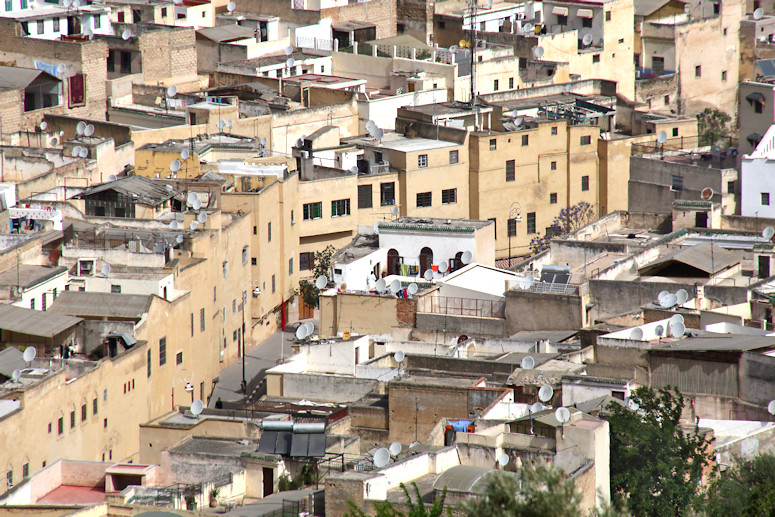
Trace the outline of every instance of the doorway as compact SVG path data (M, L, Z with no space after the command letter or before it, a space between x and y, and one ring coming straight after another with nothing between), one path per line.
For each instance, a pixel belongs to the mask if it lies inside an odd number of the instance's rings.
M274 479L273 480L274 469L270 467L263 467L262 471L263 475L263 497L267 497L273 493L273 489Z

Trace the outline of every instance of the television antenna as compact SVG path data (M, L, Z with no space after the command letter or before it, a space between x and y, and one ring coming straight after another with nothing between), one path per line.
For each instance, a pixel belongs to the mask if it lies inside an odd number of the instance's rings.
M528 22L529 23L525 23L522 27L523 32L528 33L534 32L534 25Z
M667 141L667 133L664 131L659 131L657 135L657 141L658 143L663 144Z
M417 293L419 288L418 289L418 285L416 283L412 283L408 286L407 290L410 295L413 295Z
M295 333L295 336L297 340L301 341L305 339L309 334L306 326L304 325L300 325L297 329Z
M172 172L177 172L180 170L181 166L182 165L180 160L176 159L170 163L170 167L169 167Z
M767 408L769 413L772 415L775 415L775 400L771 400L773 401L770 401Z
M671 335L675 338L679 338L683 336L685 332L685 327L684 323L680 322L676 322L678 323L671 325Z
M27 364L29 366L35 358L37 354L37 350L33 347L28 347L24 350L22 358Z
M188 159L190 155L190 151L187 149L183 149L180 154L181 161L182 160L186 160Z
M441 261L439 264L438 269L440 273L444 273L448 271L449 267L449 265L447 261Z
M313 323L311 322L306 322L302 325L307 329L307 335L312 335L314 332L315 328Z
M390 453L394 458L398 456L402 450L402 446L400 442L392 442L388 449Z
M379 221L378 221L374 223L373 228L373 232L375 235L379 235Z
M189 227L191 231L195 231L198 227L198 222L196 221L192 221L189 226Z
M285 46L284 52L286 56L290 56L293 52L293 50L294 50L292 46L287 46L286 48Z
M670 317L669 321L670 325L674 325L679 323L683 324L684 322L684 317L680 314L674 314L674 315Z
M189 193L187 197L187 205L192 206L194 203L198 198L197 194L194 192L189 192Z
M181 234L176 237L176 241L179 245L180 244L184 241L184 236Z
M207 217L208 217L206 212L200 212L197 217L197 221L202 224L203 224L207 221Z
M227 9L230 13L234 11L236 8L236 3L232 1L227 4Z
M753 15L753 19L756 20L760 20L763 16L764 12L762 8L758 8L754 10Z
M42 132L46 130L48 126L47 122L43 121L42 121L39 126Z
M666 294L660 301L660 306L663 308L670 308L676 305L677 301L677 299L676 295L672 294Z
M75 146L71 151L71 157L79 157L81 148L79 147L81 146Z
M679 289L675 294L677 301L677 305L682 305L687 302L688 298L688 292L684 289Z
M201 200L197 198L194 202L192 206L192 207L194 210L198 210L200 209L202 205L202 201Z
M552 387L547 384L540 387L538 395L539 399L543 402L548 402L552 399L553 391Z
M519 281L519 285L520 289L525 290L527 290L531 288L534 282L534 280L532 276L523 276Z
M535 361L532 356L526 356L521 359L520 365L523 370L529 370L533 369L535 365Z
M391 215L395 217L396 216L399 214L399 208L396 206L395 206L391 208Z
M661 338L661 337L664 333L664 328L662 325L658 325L654 328L654 332L657 337Z
M625 405L625 406L632 411L637 411L640 407L638 403L635 399L628 397L624 399Z
M383 447L378 449L373 456L373 462L376 468L382 468L386 466L389 462L390 458L390 453L388 449Z
M95 128L92 124L87 124L85 128L84 129L84 135L88 137L90 137L94 134Z
M540 60L544 55L545 54L545 50L542 46L538 46L533 49L533 53L535 58Z
M570 419L571 414L569 410L565 407L558 407L555 412L555 416L558 421L562 424L567 423Z
M202 400L198 399L193 401L190 407L190 411L192 415L197 419L202 412L204 408L204 405Z
M122 33L122 39L124 40L128 40L130 39L132 35L130 30L129 29L125 29Z
M178 89L176 85L170 85L166 90L166 96L169 98L176 97L174 96L178 93Z
M88 149L85 147L81 147L79 152L79 156L82 158L87 158L89 153Z
M713 196L714 192L712 188L706 187L701 192L701 198L705 201L707 201L711 200L712 196Z

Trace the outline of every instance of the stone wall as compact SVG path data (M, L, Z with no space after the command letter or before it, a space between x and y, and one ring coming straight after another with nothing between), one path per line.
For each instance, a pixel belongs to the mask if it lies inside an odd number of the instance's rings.
M141 34L139 43L143 64L143 73L145 81L158 81L171 78L197 75L197 60L195 36L194 28L180 28L149 31Z

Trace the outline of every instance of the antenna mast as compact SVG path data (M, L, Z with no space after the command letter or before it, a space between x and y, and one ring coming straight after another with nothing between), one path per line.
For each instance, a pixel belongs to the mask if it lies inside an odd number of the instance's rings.
M472 108L476 106L476 56L477 40L476 31L477 0L469 0L470 17L471 56L471 76L470 80L471 96L471 106Z

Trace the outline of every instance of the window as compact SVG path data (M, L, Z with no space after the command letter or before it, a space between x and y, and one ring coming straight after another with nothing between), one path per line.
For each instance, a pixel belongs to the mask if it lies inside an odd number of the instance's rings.
M38 20L37 23L37 34L39 35L44 33L45 29L44 24L44 20Z
M248 264L249 257L249 250L248 246L244 246L242 249L242 262L243 266ZM215 290L214 292L214 299L215 297Z
M507 227L508 237L512 237L517 235L517 223L516 219L511 218L507 220Z
M159 365L162 366L167 363L166 362L166 337L164 337L159 340Z
M92 415L96 415L98 411L98 399L96 396L93 400L92 411ZM108 400L107 399L107 390L104 390L104 401Z
M336 217L350 215L350 199L345 199L341 200L335 200L331 202L331 213L332 217Z
M5 11L12 11L13 9L13 7L12 0L5 0Z
M289 264L288 268L289 270L289 275L292 275L293 273L293 257L292 257L290 258L289 259Z
M52 431L52 424L50 421L48 424L48 433L50 434Z
M322 202L316 202L314 203L308 203L303 205L303 220L309 220L318 219L322 217Z
M225 260L222 264L222 270L224 280L227 276L228 270L228 262L226 261Z
M526 134L521 136L521 145L524 146L528 146L529 144L529 135Z
M600 61L600 54L593 54L592 58L592 62L595 63L599 63Z
M582 176L581 179L581 190L584 191L588 191L589 189L589 176Z
M722 71L721 76L721 80L723 81L727 81L727 71Z
M53 31L56 33L60 31L60 19L58 18L53 18Z
M176 354L176 365L178 365L182 364L183 360L183 352L181 351Z
M34 310L35 308L35 299L31 299L30 302L30 309Z
M106 418L104 418L103 423L103 427L106 428L108 427L108 419Z
M121 285L116 285L112 284L111 287L111 293L121 294Z
M97 15L95 16L93 16L93 25L95 29L99 29L101 26L101 16Z
M440 29L445 29L446 27L445 21L438 21L437 26Z
M147 377L150 377L152 372L152 353L150 349L150 347L147 351Z
M567 15L558 15L557 18L557 24L562 26L567 25Z
M449 163L452 164L457 164L459 160L459 151L457 150L451 150L453 151L449 151Z
M71 429L75 427L76 423L76 411L74 410L73 409L70 413L70 427Z
M493 85L494 92L499 90L499 80L497 79L495 79Z
M380 151L374 151L374 160L376 163L380 163L383 162L383 153Z
M497 149L497 139L490 139L489 143L489 147L490 151L493 151Z
M591 143L591 135L584 135L580 137L580 145L584 146L585 145L590 145Z
M309 252L300 253L300 270L304 271L313 269L314 261L314 257L313 253Z
M272 293L275 293L276 287L276 279L274 273L271 278Z
M190 313L190 333L191 337L194 337L194 314L192 313Z
M508 79L508 85L509 89L513 89L514 87L514 79L513 77Z
M423 193L417 193L416 200L416 207L430 207L432 204L432 192L425 192Z
M441 198L442 200L442 204L453 204L457 202L456 192L456 188L452 188L454 189L442 190L442 194Z
M606 11L605 16L605 21L611 21L611 11Z
M550 193L550 204L556 204L557 202L557 193Z
M361 209L372 208L373 205L372 200L372 185L358 185L358 208Z
M257 235L257 226L253 226L253 234L256 235Z
M509 182L515 181L515 160L507 160L506 163L506 181Z
M69 107L85 106L85 83L83 74L76 74L68 78L69 88Z
M727 182L727 193L735 194L735 183L734 181L731 181Z
M667 106L669 105L670 101L670 97L669 95L665 95L664 98L664 105Z
M257 266L257 259L256 257L252 257L251 260L251 265L253 266Z
M552 161L550 164L550 170L556 170L557 168L557 163L556 161Z
M87 404L83 404L81 408L81 422L83 422L87 420L88 411L88 407Z
M683 190L683 179L681 176L677 176L673 175L671 179L671 190L675 191L679 191L679 192Z
M695 66L695 76L696 78L700 78L701 76L701 65L697 65L699 66Z
M41 295L41 303L42 311L46 311L47 307L47 298L45 293Z
M395 186L393 181L388 183L381 183L380 188L380 202L381 206L386 206L395 205Z
M582 18L582 27L587 28L591 28L592 26L592 19L590 18Z
M536 233L536 216L535 212L528 212L527 215L526 225L528 234L532 234Z
M201 308L200 311L200 331L203 332L205 331L205 308Z
M13 472L12 470L8 470L7 475L7 483L8 487L12 487L13 485Z
M427 154L422 154L418 155L418 167L420 168L424 168L428 166L428 158Z
M291 225L295 225L294 212L292 209L290 212L290 219Z
M64 425L63 421L64 423L63 417L59 417L58 422L58 435L62 435L63 433Z
M232 304L232 314L235 315L236 315L237 309L237 304L236 299L233 299Z
M761 192L761 205L769 205L770 203L770 198L769 193L767 193L763 192L762 194Z
M558 134L558 130L557 126L552 126L551 129L551 134L552 136L556 136Z
M267 232L268 242L271 242L272 238L272 229L271 222L268 222L267 225Z
M759 101L754 101L753 105L755 113L759 114L763 113L763 103Z
M23 478L27 478L29 475L29 463L25 463L24 465L23 463L22 474Z

